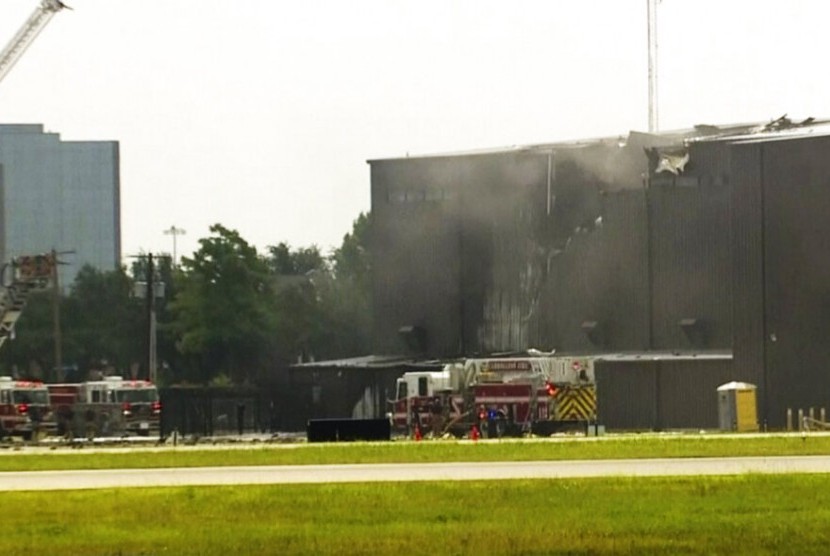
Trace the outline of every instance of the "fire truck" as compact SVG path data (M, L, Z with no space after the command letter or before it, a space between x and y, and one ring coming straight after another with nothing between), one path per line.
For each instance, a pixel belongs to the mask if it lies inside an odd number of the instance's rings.
M588 357L531 357L470 359L445 365L441 371L411 371L397 379L395 399L391 416L394 428L414 434L455 435L480 434L484 437L529 434L548 435L559 430L582 428L596 421L596 392L593 360Z
M35 438L41 434L48 435L54 432L55 426L47 389L43 383L38 381L18 380L3 375L0 379L0 438L20 436L26 441Z
M58 434L73 437L120 436L145 436L156 435L160 433L161 404L156 386L149 381L141 380L129 380L119 376L110 376L100 380L77 383L51 384L47 385L50 400L56 415Z

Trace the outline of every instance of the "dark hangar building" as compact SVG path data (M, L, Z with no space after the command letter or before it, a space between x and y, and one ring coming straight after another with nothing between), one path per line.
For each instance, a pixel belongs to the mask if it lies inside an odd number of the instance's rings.
M764 125L700 126L685 131L651 134L633 132L625 137L369 161L371 173L374 329L375 354L404 354L422 360L537 350L596 356L599 419L610 429L716 428L718 424L717 386L734 380L756 384L760 426L784 428L787 410L830 407L830 205L830 124L810 119L796 122L783 117Z

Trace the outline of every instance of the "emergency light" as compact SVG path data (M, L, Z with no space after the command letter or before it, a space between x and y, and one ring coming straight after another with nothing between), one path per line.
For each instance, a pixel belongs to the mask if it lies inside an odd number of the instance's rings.
M551 382L547 382L545 387L546 389L547 394L552 397L556 396L558 390L556 386L552 383Z

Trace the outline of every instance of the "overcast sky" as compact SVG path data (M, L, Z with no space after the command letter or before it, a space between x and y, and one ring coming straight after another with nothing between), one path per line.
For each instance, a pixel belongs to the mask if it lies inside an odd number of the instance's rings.
M318 244L325 252L338 245L360 212L369 210L369 159L616 135L647 128L647 0L304 0L65 0L75 10L59 12L0 86L0 123L41 123L67 140L119 140L121 153L122 231L123 254L173 251L172 237L162 232L174 225L187 231L177 244L178 256L191 254L214 222L235 229L260 249L285 241L295 248ZM659 112L661 129L685 128L699 123L720 124L770 120L782 115L830 117L830 75L823 64L830 42L826 26L830 3L820 0L663 0L659 6ZM0 45L6 44L40 0L0 0Z

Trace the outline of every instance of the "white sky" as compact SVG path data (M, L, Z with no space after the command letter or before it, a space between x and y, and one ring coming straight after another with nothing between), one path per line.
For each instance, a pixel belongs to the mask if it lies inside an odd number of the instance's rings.
M59 12L0 86L0 123L41 123L67 140L119 140L121 149L122 243L125 257L142 251L172 252L172 237L162 232L172 225L187 230L177 243L178 255L193 253L213 222L235 229L260 249L285 241L296 248L317 244L326 252L339 244L359 212L369 210L369 159L616 135L647 128L647 0L66 0L75 10ZM830 78L822 59L830 50L830 3L820 0L664 0L659 6L660 128L770 120L782 115L830 117ZM37 5L38 0L0 0L0 46L5 44Z

